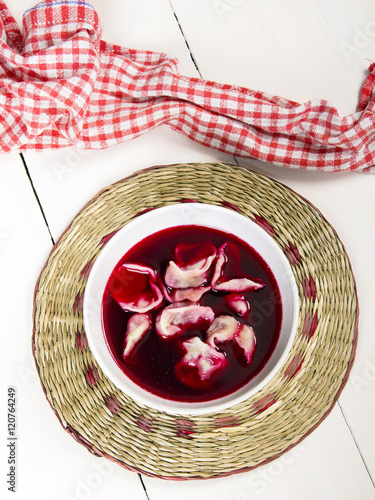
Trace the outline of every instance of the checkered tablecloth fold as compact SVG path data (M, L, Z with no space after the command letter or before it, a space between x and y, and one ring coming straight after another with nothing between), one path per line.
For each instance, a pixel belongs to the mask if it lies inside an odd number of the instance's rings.
M38 4L24 14L21 32L4 2L0 2L0 152L52 149L74 145L88 149L102 149L136 137L160 125L168 126L205 146L238 156L255 158L282 166L329 171L375 171L375 95L375 65L371 65L361 93L357 112L341 118L336 109L324 100L312 100L302 104L254 90L179 75L176 60L155 52L134 50L107 43L101 39L101 28L97 13L85 0L52 0Z

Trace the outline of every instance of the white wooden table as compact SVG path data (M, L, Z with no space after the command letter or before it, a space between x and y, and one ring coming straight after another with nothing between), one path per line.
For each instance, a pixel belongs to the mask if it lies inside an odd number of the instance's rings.
M0 298L2 322L1 334L0 421L0 498L24 500L122 499L137 500L225 500L301 500L375 500L375 305L375 174L327 174L285 169L255 161L237 159L239 163L279 180L311 201L336 229L349 254L357 284L360 308L359 341L355 363L349 380L333 411L313 433L283 457L253 471L224 478L201 481L172 482L138 475L91 455L64 432L45 399L34 364L31 348L33 292L36 280L53 244L81 207L102 188L144 167L178 162L235 161L233 157L200 146L162 126L133 141L99 152L81 151L76 148L41 153L9 154L0 156ZM375 4L370 0L283 0L93 0L103 26L103 39L128 47L165 52L179 59L181 74L259 89L301 102L313 98L325 98L337 107L341 114L354 113L369 61L375 59ZM7 389L11 386L17 389L17 493L7 491ZM34 5L34 0L8 0L8 6L20 24L23 11Z

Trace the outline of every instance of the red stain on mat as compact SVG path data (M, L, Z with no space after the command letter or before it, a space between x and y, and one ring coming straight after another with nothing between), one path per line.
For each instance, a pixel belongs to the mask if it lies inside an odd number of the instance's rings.
M271 393L271 394L265 396L252 405L252 409L256 410L255 411L255 414L258 414L264 411L274 404L277 400L276 394L275 393Z
M255 214L253 216L253 220L269 234L272 236L273 236L277 233L275 231L272 227L266 220L259 216Z
M287 257L291 264L296 265L300 264L302 260L300 255L296 247L289 242L288 246L284 247L284 251Z
M297 353L295 357L292 360L285 371L284 376L290 380L291 379L296 375L301 368L303 364L304 360L304 356L300 353Z
M80 278L81 280L85 280L87 279L93 265L95 258L94 260L94 257L90 259L82 269L80 273Z
M119 415L117 414L122 410L122 406L120 402L117 397L113 394L107 394L109 395L105 396L104 401L109 410L115 415Z
M83 352L87 349L88 345L87 338L85 332L83 331L78 330L78 327L76 331L75 345L77 350Z
M311 275L309 277L305 277L302 284L303 284L303 288L305 296L313 301L317 300L316 299L316 287L315 283Z
M85 372L85 377L87 382L90 387L95 387L98 379L98 373L96 367L92 365L93 366L88 366Z
M302 333L302 338L306 337L310 340L314 334L316 330L318 323L318 315L316 310L315 313L311 314L307 312L303 326Z
M153 425L152 420L147 417L143 415L139 415L139 416L136 421L136 425L141 429L146 432L151 432Z
M177 436L187 438L191 438L191 433L192 435L195 431L194 432L195 423L187 419L176 419L175 423L176 427L176 432Z
M239 208L235 205L229 202L222 201L221 204L222 206L230 209L236 212L240 213L240 212Z
M99 243L99 246L102 247L116 234L118 230L112 231L114 232L109 233L103 237Z
M214 428L230 427L234 427L240 425L240 422L238 418L233 416L227 416L223 417L220 417L214 420Z
M83 308L83 305L84 291L79 291L76 296L73 305L73 311L74 313L81 312Z

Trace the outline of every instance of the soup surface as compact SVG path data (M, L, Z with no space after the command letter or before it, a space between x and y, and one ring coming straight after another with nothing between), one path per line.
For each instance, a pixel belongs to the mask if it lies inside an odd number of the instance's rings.
M107 284L102 301L102 318L107 344L116 362L125 374L141 387L154 394L170 400L189 402L207 401L230 394L240 388L260 372L273 352L279 335L282 315L281 297L277 283L268 265L248 244L232 235L215 229L195 225L169 228L148 236L129 250L116 266ZM193 289L202 293L200 298L196 294L182 300L176 299L176 290L165 282L172 262L177 271L187 274L193 269L206 265L202 283L192 287L177 281L178 293ZM130 319L137 315L150 321L125 358L124 349L128 341L126 335ZM221 329L214 335L208 333L214 318L228 318L238 327L235 332L223 337ZM161 318L162 311L175 309L192 311L193 318L187 314L170 319L167 313ZM126 305L137 303L137 297L144 299L136 304L152 303L156 305L145 311ZM245 330L253 334L253 340L238 335ZM213 248L215 253L209 262L205 260ZM127 262L137 271L126 271ZM255 286L248 287L246 280L255 282ZM153 269L152 276L141 269ZM200 350L209 351L207 357Z

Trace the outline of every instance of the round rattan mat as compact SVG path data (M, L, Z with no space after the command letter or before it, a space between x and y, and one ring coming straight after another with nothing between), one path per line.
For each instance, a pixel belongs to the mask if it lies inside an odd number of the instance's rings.
M302 440L328 415L345 384L354 359L357 336L358 305L354 277L345 251L335 231L314 206L287 187L267 177L237 166L218 163L206 164L184 164L155 167L141 171L103 190L82 209L54 247L41 273L35 290L33 348L40 379L47 398L63 427L92 452L114 461L130 470L167 479L211 478L249 470L276 458ZM255 221L274 238L289 259L297 282L300 300L300 315L297 335L288 358L275 377L259 392L244 402L220 413L185 417L161 412L139 405L115 387L103 374L87 345L82 316L82 302L87 278L93 262L110 237L133 218L146 210L191 200L228 207Z

